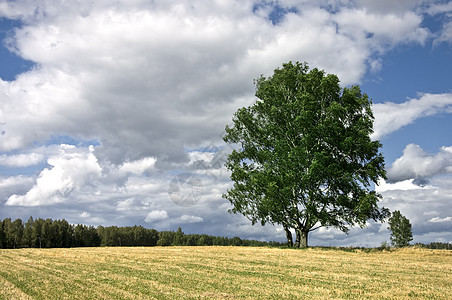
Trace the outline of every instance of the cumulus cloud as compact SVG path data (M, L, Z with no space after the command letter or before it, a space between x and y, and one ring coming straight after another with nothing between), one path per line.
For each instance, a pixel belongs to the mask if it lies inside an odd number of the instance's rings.
M203 218L201 217L189 215L183 215L178 219L184 223L196 223L203 222Z
M154 210L150 212L149 212L145 218L145 222L150 223L151 223L168 219L169 217L167 212L163 210Z
M421 189L422 187L419 185L412 179L405 180L397 182L386 181L382 179L380 179L379 184L375 187L376 191L380 193L385 191L396 190L402 191L405 190Z
M4 202L4 200L8 199L12 194L17 193L26 193L33 186L35 182L35 178L31 176L17 175L19 176L0 177L0 199L2 199L2 205Z
M7 154L0 155L0 165L4 166L13 167L26 167L35 165L41 163L45 157L41 154L37 153L29 153L27 154L23 154L5 155Z
M348 9L338 13L335 18L339 25L339 31L345 34L353 37L356 42L365 42L373 50L384 51L385 47L394 45L401 42L415 42L423 44L429 35L429 31L419 26L422 21L422 17L412 12L407 12L401 15L389 14L374 14L364 9L359 10L353 9ZM405 36L403 40L400 39L401 36Z
M415 8L421 4L429 1L421 0L398 0L400 1L384 0L375 1L371 0L355 0L355 3L359 6L364 7L371 11L382 13L403 13L411 10Z
M439 223L452 222L452 217L438 218L440 217L435 217L431 219L427 222L435 223Z
M413 144L408 144L404 150L402 156L395 161L387 171L387 177L390 182L394 182L412 179L432 177L436 175L448 174L452 174L452 147L442 147L438 153L434 154L429 154L422 149L419 145Z
M94 179L100 176L101 170L96 158L93 153L93 147L90 147L85 153L73 152L74 146L65 145L61 145L60 155L49 158L47 163L53 167L50 169L46 168L42 171L37 179L36 184L24 195L13 195L8 198L5 205L15 206L19 205L24 206L48 205L65 201L67 195L74 191L79 191Z
M134 161L129 161L125 162L119 167L119 171L124 173L128 173L136 175L141 175L148 170L153 168L155 164L155 159L150 157L147 157L140 160Z
M23 185L28 182L29 183L33 181L33 178L31 177L20 175L18 176L12 176L4 178L0 178L0 188L3 189L4 189L20 185Z
M425 35L420 27L420 19L411 13L387 16L345 6L336 14L332 14L326 9L303 2L296 4L296 12L289 13L277 26L268 21L270 11L263 14L253 12L254 1L193 1L189 4L178 1L131 2L119 1L113 6L109 1L52 3L48 1L26 2L4 2L0 8L2 16L21 19L25 26L16 29L9 42L12 49L23 58L35 62L38 66L11 82L1 82L0 91L1 99L11 99L3 103L0 118L5 133L0 140L0 149L7 151L22 148L36 141L46 141L53 135L67 135L82 139L96 140L100 142L97 152L100 161L110 161L117 164L153 156L157 161L184 162L188 159L184 147L188 145L196 146L216 138L237 108L253 101L252 79L262 73L268 74L283 62L290 60L304 60L331 73L337 73L345 85L359 81L368 68L368 63L375 65L374 51L409 41L423 42Z
M452 113L452 94L422 94L419 99L411 99L402 103L392 103L394 102L378 103L373 105L373 110L375 118L374 127L374 134L371 136L375 139L379 139L403 127L412 123L417 119L423 117L430 116L441 113Z

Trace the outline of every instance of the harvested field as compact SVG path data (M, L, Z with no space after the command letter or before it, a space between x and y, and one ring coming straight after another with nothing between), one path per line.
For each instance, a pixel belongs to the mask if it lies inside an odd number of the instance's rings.
M257 299L452 299L452 252L444 250L404 249L395 251L371 252L311 248L303 250L243 247L212 247L113 247L58 249L32 249L0 250L0 299Z

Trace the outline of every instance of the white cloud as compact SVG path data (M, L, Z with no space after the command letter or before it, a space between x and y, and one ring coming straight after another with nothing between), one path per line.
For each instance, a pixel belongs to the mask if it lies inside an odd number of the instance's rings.
M413 12L407 12L401 15L389 14L375 14L363 9L359 10L353 9L346 9L336 14L335 19L338 23L339 28L339 32L349 36L357 43L366 43L371 50L380 51L384 51L388 46L392 46L398 43L405 42L415 42L423 44L430 33L426 29L419 27L423 19Z
M380 13L401 13L412 10L422 3L428 1L422 0L399 0L395 1L391 0L377 0L379 1L371 0L353 0L356 4L369 10Z
M427 222L436 223L443 223L452 222L452 217L438 218L440 217L435 217L431 219Z
M79 191L84 187L93 183L91 181L101 175L101 169L93 153L93 148L91 147L83 152L74 146L65 145L61 145L60 154L48 159L48 164L52 166L50 169L46 168L42 171L37 179L36 184L24 195L13 195L9 197L5 205L16 206L28 206L47 205L66 201L66 196L74 191Z
M452 174L452 147L441 147L440 151L436 154L428 154L418 145L412 144L408 144L404 150L402 156L395 161L387 171L387 176L390 182L396 182L410 179L425 178L429 178L437 175L448 174Z
M298 14L290 13L283 22L274 27L265 17L253 13L253 1L193 1L186 3L178 1L130 2L65 2L39 1L2 4L1 10L5 16L22 18L26 25L17 29L9 42L19 56L37 63L37 67L12 82L1 82L0 97L10 100L2 104L0 119L5 134L0 140L0 150L7 151L22 148L33 143L46 141L52 136L67 135L86 140L97 139L101 144L96 153L100 161L110 161L118 165L152 156L159 162L179 163L188 160L183 146L190 145L196 146L216 139L238 107L249 104L253 99L252 79L262 74L267 74L287 60L304 60L331 73L337 73L344 84L358 82L371 64L374 69L379 58L374 57L375 51L409 41L423 42L425 36L422 31L419 18L413 14L391 15L374 14L360 9L343 8L337 15L303 1L298 3Z
M449 3L434 3L427 8L426 12L432 15L443 14L447 15L446 16L449 20L449 22L445 22L441 31L439 34L437 34L433 44L444 42L452 43L452 2L447 2Z
M85 211L81 213L80 216L82 218L89 218L91 216L90 213L89 213Z
M147 157L140 160L124 162L120 167L119 165L119 171L124 173L128 173L136 175L141 175L148 170L153 168L155 164L155 159L151 157Z
M393 183L385 181L384 179L380 179L379 183L375 188L375 190L379 193L387 191L396 190L403 191L426 188L428 187L422 187L416 184L415 184L413 179L410 179Z
M452 43L452 22L448 22L450 23L445 24L443 29L439 37L435 39L434 43L445 42L447 42Z
M419 99L411 99L402 103L397 103L389 102L373 105L373 110L375 118L374 127L374 134L371 136L375 139L379 139L403 127L412 123L417 119L423 117L430 116L441 113L452 113L452 94L422 94Z
M452 2L448 2L450 3L434 3L427 8L427 13L432 14L439 14L452 12Z
M8 177L0 178L0 189L7 189L12 187L19 186L27 185L33 182L33 178L28 176L18 175L20 176L12 176Z
M4 155L6 154L0 155L0 165L4 166L13 167L25 167L32 166L38 164L43 161L44 157L42 154L36 153L28 153L30 154L26 154Z
M153 222L165 220L169 218L168 214L166 211L162 210L154 210L150 212L149 212L145 218L145 222L149 223L153 223Z
M196 223L203 222L203 218L201 217L189 215L183 215L179 218L182 223Z
M204 164L209 165L212 161L213 158L215 154L214 152L193 151L192 152L191 150L188 154L189 160L191 165L192 164L197 162L201 162Z

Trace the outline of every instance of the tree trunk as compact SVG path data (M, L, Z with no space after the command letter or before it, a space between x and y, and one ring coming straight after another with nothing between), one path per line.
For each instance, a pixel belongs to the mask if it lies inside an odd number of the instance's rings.
M283 225L284 230L285 230L287 241L288 248L289 247L293 247L293 240L292 233L290 231L289 227L285 225Z
M301 230L303 229L296 228L296 238L295 247L298 248L304 248L308 247L308 232L310 231Z

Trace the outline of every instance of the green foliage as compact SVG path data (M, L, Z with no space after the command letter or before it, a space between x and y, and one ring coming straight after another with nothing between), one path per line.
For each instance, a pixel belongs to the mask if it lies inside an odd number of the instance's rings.
M390 237L392 245L396 247L404 247L409 245L409 242L413 240L412 234L412 230L411 225L408 219L400 213L401 212L397 210L392 213L392 215L389 219L389 226L388 228L391 232L391 237Z
M420 247L430 249L437 249L452 250L452 243L436 242L432 242L428 244L416 243L413 245L416 247Z
M171 231L162 231L160 232L159 233L159 239L157 242L157 246L171 246L173 243L175 233Z
M12 222L10 218L0 220L0 248L54 248L77 247L118 246L208 246L216 245L219 246L282 246L277 242L269 242L250 240L243 240L238 237L231 238L201 234L184 234L179 226L178 231L165 231L159 232L154 229L148 229L141 226L134 226L122 227L112 226L106 227L100 226L96 227L83 225L84 224L72 225L65 220L39 219L34 220L31 216L25 225L19 218Z
M386 250L390 250L390 247L386 241L385 241L381 243L379 247L376 248L381 251Z
M296 230L296 247L307 246L307 237L309 232L321 226L335 227L345 232L353 225L365 226L367 219L382 220L389 215L388 209L378 209L377 202L382 197L370 188L381 177L385 178L384 159L379 150L381 143L370 139L373 128L373 117L370 99L356 86L341 89L338 77L317 69L309 70L307 64L290 62L275 70L273 76L268 78L262 76L255 81L257 101L253 105L239 109L233 116L233 126L226 126L225 142L239 145L229 156L225 166L230 170L234 186L223 195L233 206L231 212L244 214L253 224L258 222L263 223L281 224L287 232L290 227Z

